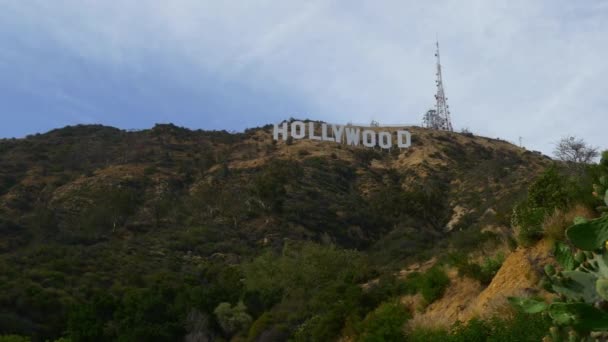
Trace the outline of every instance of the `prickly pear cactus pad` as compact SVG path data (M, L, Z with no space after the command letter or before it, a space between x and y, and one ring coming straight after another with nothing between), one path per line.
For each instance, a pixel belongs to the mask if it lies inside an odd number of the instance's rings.
M603 201L604 205L597 208L600 212L604 212L604 213L608 212L608 175L603 175L599 177L599 184L593 184L593 195ZM605 168L605 172L608 171L608 150L603 153L602 159L600 163L600 166Z
M577 224L569 228L566 233L569 240L578 248L582 250L591 251L604 248L605 250L606 242L608 239L608 215L600 218Z
M592 220L585 220L577 219L575 224L566 230L566 235L569 241L577 250L572 250L568 245L561 243L556 244L555 251L555 257L561 267L557 269L552 265L545 265L545 273L550 284L547 289L559 295L559 299L550 304L543 303L545 301L526 298L510 298L511 302L529 313L544 312L550 316L554 324L545 340L552 341L586 341L597 340L604 341L608 340L608 254L606 250L608 238L608 215Z
M596 290L597 292L603 300L608 300L608 279L604 278L603 278L596 280Z

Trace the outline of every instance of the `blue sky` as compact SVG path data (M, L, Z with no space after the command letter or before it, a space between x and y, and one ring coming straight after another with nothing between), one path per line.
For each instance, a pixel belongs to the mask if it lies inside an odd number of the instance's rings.
M193 0L152 1L34 0L0 0L0 137L19 137L71 124L98 123L125 128L147 128L158 122L170 122L190 128L240 130L293 117L318 119L334 123L379 121L388 124L419 124L423 113L434 104L434 40L439 35L446 90L456 130L466 127L476 133L517 142L521 135L525 146L550 154L554 143L564 135L578 135L597 147L608 148L605 131L608 126L608 99L605 82L608 77L608 1L523 0L469 1L293 1L263 0L219 1Z

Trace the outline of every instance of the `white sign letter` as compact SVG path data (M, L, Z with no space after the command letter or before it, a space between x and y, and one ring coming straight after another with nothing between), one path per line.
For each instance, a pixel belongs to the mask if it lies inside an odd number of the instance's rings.
M376 144L376 135L375 131L371 130L365 130L362 132L363 138L363 145L367 147L374 147Z
M399 148L407 148L411 146L411 135L409 131L402 130L398 130L400 131L397 131L397 143ZM405 137L405 143L403 140L404 135Z
M291 125L291 134L294 139L301 139L305 137L305 126L303 122L299 121L293 121Z
M343 136L344 127L339 125L332 125L332 130L334 138L336 142L341 143L343 139L342 134Z
M333 137L329 137L328 134L328 130L327 125L328 124L324 123L322 125L322 140L325 141L335 141Z
M392 146L392 137L390 133L388 132L380 132L378 136L378 142L380 147L384 149L390 149Z
M278 128L280 127L276 124L274 124L273 136L274 140L279 140L279 134L281 134L284 141L286 138L288 134L288 126L287 122L283 122L282 124L282 128Z
M359 144L360 138L360 129L358 128L353 128L347 127L346 129L345 127L346 136L346 140L348 145L356 146Z
M321 140L321 137L319 136L315 136L315 131L314 122L309 122L309 139L314 140Z

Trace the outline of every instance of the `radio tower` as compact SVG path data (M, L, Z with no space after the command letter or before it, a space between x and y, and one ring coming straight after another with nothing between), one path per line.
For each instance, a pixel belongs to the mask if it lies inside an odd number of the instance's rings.
M428 110L423 119L425 127L433 129L448 131L454 131L451 122L449 108L443 85L440 60L439 45L438 40L436 43L436 51L435 55L437 59L436 65L437 69L436 75L437 77L436 84L437 88L437 92L435 96L436 102L435 109Z

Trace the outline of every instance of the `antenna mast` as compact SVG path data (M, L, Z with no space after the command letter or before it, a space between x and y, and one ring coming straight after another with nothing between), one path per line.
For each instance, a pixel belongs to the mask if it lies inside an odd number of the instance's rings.
M436 66L437 69L436 74L437 78L436 80L437 92L435 96L436 102L435 108L427 111L423 119L425 127L433 129L448 131L453 131L450 115L449 107L447 103L447 97L445 96L445 92L443 84L440 60L439 45L438 40L436 43L436 51L435 55L437 59Z

